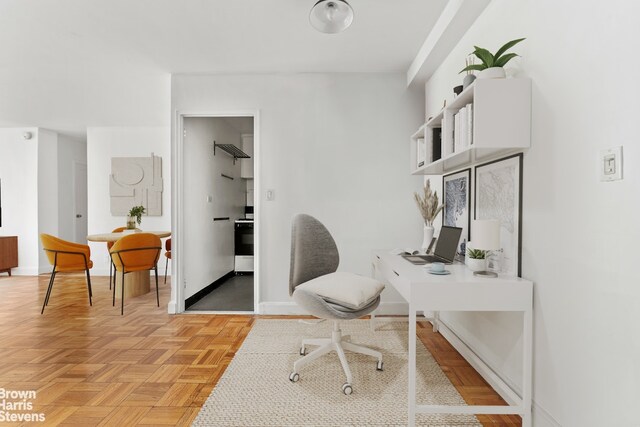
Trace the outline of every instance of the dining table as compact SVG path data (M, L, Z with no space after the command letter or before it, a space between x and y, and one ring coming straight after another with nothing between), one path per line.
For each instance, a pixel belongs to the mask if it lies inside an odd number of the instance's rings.
M128 298L143 295L150 291L150 271L136 271L134 272L126 273L124 279L125 280L124 295ZM86 240L93 242L115 242L124 236L138 232L150 233L162 238L171 237L171 231L138 231L132 231L114 232L98 234L88 235ZM121 296L122 278L122 274L115 274L116 278L116 294Z

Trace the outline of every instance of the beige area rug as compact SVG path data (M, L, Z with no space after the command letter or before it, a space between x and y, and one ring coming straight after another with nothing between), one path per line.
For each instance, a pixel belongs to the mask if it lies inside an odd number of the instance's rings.
M346 352L353 375L353 395L345 396L341 390L345 377L337 356L333 351L301 369L298 383L291 383L288 378L295 360L299 358L300 339L305 338L330 336L332 325L329 321L314 325L303 324L295 320L267 320L259 319L255 324L238 352L202 408L193 425L198 426L271 426L275 427L296 426L407 426L407 321L377 318L375 333L370 330L369 321L361 320L341 322L343 334L350 334L352 342L378 349L383 353L384 371L376 371L376 359ZM423 404L465 405L464 401L420 341L417 340L417 357L419 374L417 379L418 401ZM476 418L468 415L418 414L417 426L480 426Z

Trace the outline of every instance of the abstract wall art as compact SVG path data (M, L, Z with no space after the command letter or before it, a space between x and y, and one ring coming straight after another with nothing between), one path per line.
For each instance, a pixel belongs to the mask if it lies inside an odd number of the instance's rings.
M162 166L162 158L153 154L149 157L117 157L111 159L110 192L110 210L112 215L121 216L126 216L132 206L145 206L146 215L153 216L162 216L162 195L163 189Z
M514 276L521 276L521 251L522 189L522 172L523 154L518 154L480 165L475 168L475 219L494 219L500 221L500 236L501 250L496 254L497 270L502 274ZM473 229L470 239L473 243Z
M443 176L443 199L444 203L443 216L443 225L448 226L459 227L463 229L460 239L462 240L469 239L470 211L470 185L471 169L467 169Z

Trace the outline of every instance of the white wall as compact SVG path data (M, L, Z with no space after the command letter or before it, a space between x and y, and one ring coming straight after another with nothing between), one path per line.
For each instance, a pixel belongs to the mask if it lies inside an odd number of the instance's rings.
M73 241L74 239L75 217L75 188L74 163L86 164L87 160L87 154L86 141L72 138L62 135L58 135L58 224L58 236L63 239ZM84 240L78 243L84 243Z
M18 268L12 270L12 274L21 275L33 275L38 274L39 264L38 207L38 128L5 128L0 130L0 177L2 188L2 225L0 229L0 234L7 236L18 236ZM22 136L24 132L31 132L33 136L31 140L24 140Z
M163 231L171 229L171 172L169 127L158 126L156 127L91 127L87 129L88 202L88 234L96 234L110 232L115 228L126 225L126 216L112 216L110 212L109 185L109 179L111 172L111 157L148 157L153 153L162 158L162 174L164 182L162 216L143 216L141 229L151 231ZM90 243L94 267L91 274L98 275L109 275L109 257L105 243ZM159 262L159 273L164 273L164 262Z
M187 243L184 250L186 289L186 299L228 273L234 270L234 221L243 216L246 186L244 180L240 179L240 161L234 165L233 158L218 148L214 157L213 150L213 142L220 144L233 144L240 148L241 140L240 132L220 118L188 118L183 121L187 136L184 140L185 175L184 180L184 202L187 222L183 233ZM216 217L230 217L228 221L212 221ZM222 173L235 179L232 180L222 177ZM210 195L211 202L207 201Z
M58 183L58 135L54 132L48 130L38 129L38 138L37 175L38 186L37 190L38 208L38 232L59 236L58 208L59 202L58 196L59 192ZM43 250L40 242L39 259L39 272L44 273L52 270L45 252Z
M635 407L640 400L640 323L638 319L640 289L635 261L640 233L636 214L640 208L637 125L640 108L635 95L640 93L640 80L628 72L640 66L639 56L633 54L640 36L636 20L640 8L636 3L624 1L571 3L554 1L494 0L426 85L428 115L437 111L454 86L461 82L465 56L477 45L494 51L506 41L520 37L528 39L513 50L523 56L509 65L510 71L533 79L532 146L524 156L523 253L523 276L535 282L534 301L535 310L534 421L535 426L629 426L638 424ZM510 381L519 385L520 320L518 316L490 314L453 315L446 317L460 335ZM624 181L599 183L597 164L599 150L619 145L624 145Z
M340 269L369 275L371 249L413 245L418 247L422 239L421 219L412 199L412 191L420 187L421 179L408 174L408 139L423 120L423 100L420 91L406 91L403 75L367 74L282 74L265 75L172 76L172 110L184 113L218 113L260 110L260 122L256 128L255 137L261 193L254 196L260 205L256 213L260 228L260 300L264 311L281 311L289 303L288 284L291 219L295 214L304 212L317 216L333 233L341 253ZM384 301L400 301L400 297L386 290ZM267 202L264 194L267 189L275 190L275 199Z

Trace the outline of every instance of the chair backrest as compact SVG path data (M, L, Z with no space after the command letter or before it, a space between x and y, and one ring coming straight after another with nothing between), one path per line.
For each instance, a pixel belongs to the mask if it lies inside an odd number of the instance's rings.
M170 252L172 250L171 247L171 238L168 238L165 242L165 251Z
M339 253L335 242L330 233L322 223L310 215L300 214L294 218L292 225L289 290L290 296L297 286L315 278L323 275L335 272L339 264Z
M127 228L125 227L118 227L114 229L113 228L112 233L114 233L121 232ZM107 249L110 250L113 246L115 242L107 242Z
M58 268L75 267L84 268L86 262L90 262L90 246L64 240L48 234L43 233L39 235L49 262L53 267L54 263Z
M116 268L119 271L134 269L150 269L154 268L158 260L162 245L159 237L151 233L133 233L123 237L116 241L110 251L111 257Z

